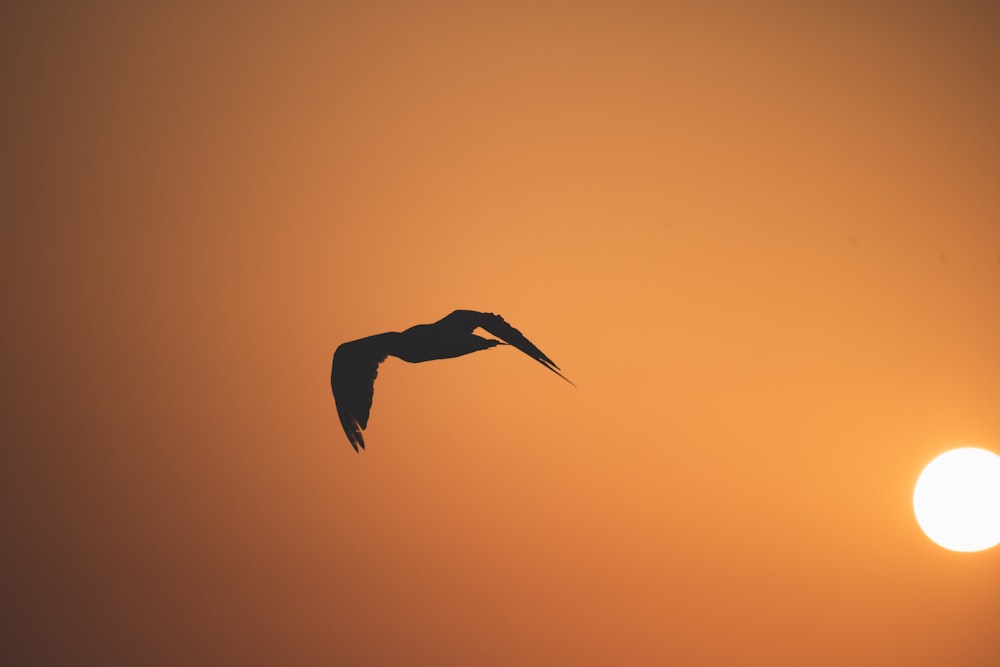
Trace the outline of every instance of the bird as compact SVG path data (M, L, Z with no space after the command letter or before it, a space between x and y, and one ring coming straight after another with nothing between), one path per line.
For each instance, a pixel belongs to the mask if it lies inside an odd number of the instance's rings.
M511 345L531 357L575 387L556 364L518 330L509 324L499 315L471 310L456 310L436 322L429 324L418 324L402 331L381 333L343 343L334 352L331 373L331 386L340 422L355 452L365 448L362 432L368 425L378 367L390 355L412 363L457 357L502 345ZM486 338L472 332L479 327L501 340Z

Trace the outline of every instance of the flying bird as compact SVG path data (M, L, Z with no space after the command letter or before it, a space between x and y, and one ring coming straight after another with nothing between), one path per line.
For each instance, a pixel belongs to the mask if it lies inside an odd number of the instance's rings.
M334 353L331 375L331 384L339 419L355 452L365 448L362 432L368 424L378 366L390 355L411 363L457 357L504 344L516 347L571 384L555 363L521 333L498 315L469 310L456 310L435 323L417 325L400 332L381 333L341 344ZM485 338L472 333L480 327L501 340Z

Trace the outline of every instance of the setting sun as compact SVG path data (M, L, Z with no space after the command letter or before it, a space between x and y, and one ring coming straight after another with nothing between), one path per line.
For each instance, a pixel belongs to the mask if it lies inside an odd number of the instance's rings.
M980 448L964 447L941 454L926 466L918 479L914 492L914 509L918 523L928 537L941 546L954 551L970 552L984 550L1000 543L1000 456Z

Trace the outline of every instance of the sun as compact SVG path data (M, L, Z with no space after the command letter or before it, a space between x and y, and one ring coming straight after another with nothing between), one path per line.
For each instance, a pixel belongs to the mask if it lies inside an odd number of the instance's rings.
M972 552L987 549L1000 543L1000 456L980 448L964 447L945 452L929 462L918 478L913 495L914 512L918 523L925 534L933 541L946 549L962 552Z

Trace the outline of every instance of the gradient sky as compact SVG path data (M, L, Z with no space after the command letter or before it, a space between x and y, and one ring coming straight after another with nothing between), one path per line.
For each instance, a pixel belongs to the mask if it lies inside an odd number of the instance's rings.
M999 11L985 2L173 3L6 2L0 8L0 187L3 377L0 513L3 533L0 650L16 665L885 665L973 667L1000 664L1000 551L952 554L925 539L912 516L911 490L922 467L944 449L973 444L1000 452L1000 47ZM415 366L391 358L381 370L364 454L355 455L340 428L329 389L329 362L339 342L437 319L456 307L500 312L565 369L576 390L509 348Z

